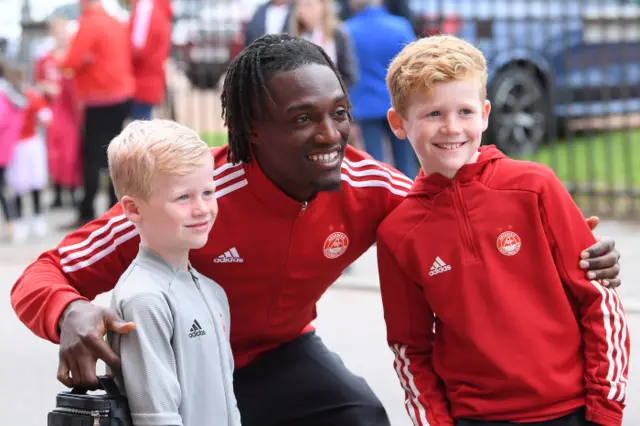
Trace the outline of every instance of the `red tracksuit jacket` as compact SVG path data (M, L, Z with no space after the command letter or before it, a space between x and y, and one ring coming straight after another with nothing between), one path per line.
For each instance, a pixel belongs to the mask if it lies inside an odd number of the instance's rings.
M132 97L135 89L131 59L131 47L128 40L128 34L126 26L104 10L102 6L95 6L83 12L78 21L78 30L72 40L62 65L62 69L69 69L74 71L74 79L80 100L87 106L104 106L123 102Z
M342 167L342 186L339 192L320 192L312 201L302 204L289 198L268 180L256 163L232 165L227 163L227 147L212 150L216 166L215 177L219 213L206 246L191 252L190 261L199 272L219 283L227 292L234 323L230 337L237 367L245 365L260 353L292 340L311 329L310 324L316 315L316 302L345 269L374 243L377 228L384 218L404 199L413 182L400 173L371 159L368 155L348 147ZM93 299L99 294L111 290L137 253L139 241L136 229L123 215L119 204L96 220L66 237L56 249L45 252L37 261L28 267L12 289L11 302L18 316L36 335L58 343L57 321L69 302L79 299Z
M464 166L452 181L438 174L426 177L421 173L405 201L383 222L378 232L378 262L389 345L395 354L395 367L406 395L406 407L416 426L452 426L459 417L493 421L532 422L560 417L586 405L587 419L604 426L621 426L626 392L629 354L629 338L622 306L616 292L586 279L578 266L580 251L596 242L579 209L554 173L544 165L508 159L493 146L483 147L477 163Z
M133 69L135 80L135 92L134 99L139 102L154 105L161 104L165 96L165 72L164 65L170 53L171 45L172 12L170 0L136 0L130 21L129 28L132 46L133 62Z

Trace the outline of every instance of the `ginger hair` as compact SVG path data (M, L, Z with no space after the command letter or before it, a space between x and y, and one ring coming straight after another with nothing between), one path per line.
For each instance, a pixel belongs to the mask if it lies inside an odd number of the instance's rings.
M118 199L126 195L138 198L147 201L152 192L152 181L157 174L170 174L182 176L190 173L205 163L207 156L211 155L208 145L203 141L195 131L173 121L155 119L153 120L137 120L132 122L124 128L122 132L111 141L107 150L109 166L109 171Z
M448 35L438 35L420 39L405 46L390 64L387 74L387 86L391 96L392 106L401 116L405 116L408 96L416 91L429 94L437 83L477 78L481 85L480 94L482 101L486 99L487 66L485 58L481 51L470 43L454 36Z

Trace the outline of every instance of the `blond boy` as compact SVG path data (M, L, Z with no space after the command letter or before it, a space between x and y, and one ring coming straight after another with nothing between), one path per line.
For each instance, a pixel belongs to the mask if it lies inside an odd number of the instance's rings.
M541 164L510 160L493 146L480 147L481 137L488 124L490 104L486 97L487 68L483 54L470 44L451 35L422 39L407 46L390 64L387 80L393 103L387 117L397 137L409 140L419 159L422 169L405 201L383 222L378 232L378 258L388 342L396 356L395 366L406 395L406 407L415 425L450 426L529 424L551 426L587 425L620 426L625 401L630 344L623 309L616 292L586 278L577 265L581 249L595 240L572 198L552 171Z
M123 320L135 324L135 330L127 334L109 335L110 342L122 360L122 374L117 377L120 387L127 395L134 425L240 425L240 418L233 392L233 358L229 341L229 308L226 295L219 285L198 273L189 263L189 250L200 248L205 245L218 211L213 177L214 163L208 147L193 131L169 120L133 121L108 146L109 168L118 199L126 216L141 240L137 257L121 277L113 292L112 306Z

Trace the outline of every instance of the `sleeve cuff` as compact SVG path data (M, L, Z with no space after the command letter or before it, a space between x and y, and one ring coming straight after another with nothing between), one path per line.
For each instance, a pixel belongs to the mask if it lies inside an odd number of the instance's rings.
M586 419L589 421L601 426L622 426L622 413L614 412L597 407L593 408L588 407L586 411Z
M159 413L155 414L141 413L132 413L132 420L135 425L146 426L183 426L181 416L177 413Z
M48 303L51 307L46 313L45 335L48 340L58 345L60 341L60 332L58 326L58 322L63 312L70 303L77 300L83 300L90 302L88 299L83 297L77 293L72 291L66 292L57 292Z

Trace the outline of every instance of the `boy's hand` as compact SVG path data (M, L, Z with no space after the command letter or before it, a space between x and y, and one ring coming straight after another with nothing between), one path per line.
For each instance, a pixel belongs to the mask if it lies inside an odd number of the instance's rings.
M68 387L78 386L90 390L99 388L96 371L97 360L101 359L114 370L119 370L121 360L113 351L104 339L104 335L109 331L125 334L136 328L134 323L125 323L113 310L98 306L86 301L80 300L70 303L62 315L60 321L60 337L59 364L57 376L58 380Z
M605 287L612 288L620 287L621 281L618 276L620 269L619 262L620 254L615 248L615 241L608 237L600 237L598 242L581 253L579 265L581 269L587 270L586 277L591 280L602 280L602 283ZM599 217L592 216L586 220L592 231L596 229L599 224Z

